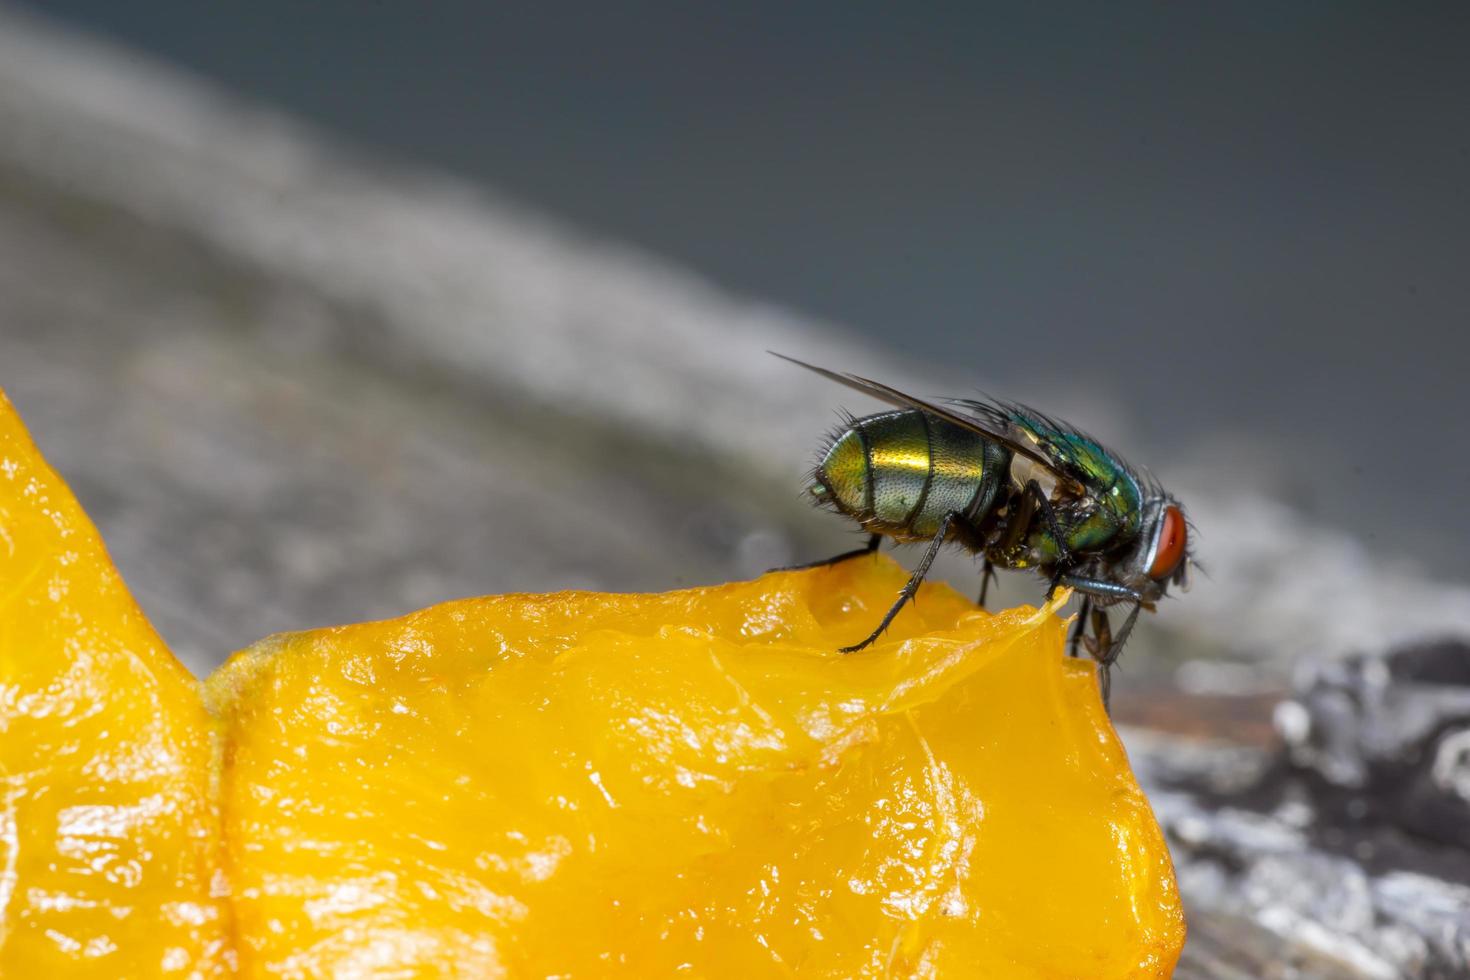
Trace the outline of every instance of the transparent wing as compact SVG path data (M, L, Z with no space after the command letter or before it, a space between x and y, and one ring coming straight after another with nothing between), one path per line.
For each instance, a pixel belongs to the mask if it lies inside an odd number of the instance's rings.
M1079 494L1087 492L1085 486L1071 475L1058 469L1056 461L1036 446L1013 435L1002 420L987 412L984 417L960 412L907 394L887 385L849 373L831 371L770 350L773 355L855 390L897 407L917 409L1005 446L1013 452L1041 466L1062 484ZM963 403L968 409L980 403Z
M1136 488L1152 485L1116 452L1103 446L1097 439L1077 428L1019 403L962 399L946 399L945 404L970 411L991 424L1009 429L1019 439L1029 442L1048 459L1051 470L1064 473L1099 494L1103 494L1124 483Z

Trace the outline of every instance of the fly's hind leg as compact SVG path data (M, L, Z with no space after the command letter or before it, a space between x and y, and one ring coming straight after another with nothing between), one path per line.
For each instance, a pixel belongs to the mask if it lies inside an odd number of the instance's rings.
M985 558L982 567L982 583L977 601L977 605L983 608L985 607L989 586L996 578L994 570L994 564L989 558Z
M875 533L870 535L869 541L863 546L837 555L829 558L810 562L777 567L768 571L772 572L797 571L833 565L854 558L875 553L878 549L883 536Z
M1080 610L1071 636L1068 643L1068 656L1075 658L1079 656L1078 649L1079 645L1082 641L1088 625L1089 615L1092 610L1092 597L1084 596L1082 605Z
M951 511L941 520L938 531L909 580L901 591L897 600L890 608L877 627L866 639L852 646L841 648L840 652L847 653L860 651L873 643L888 627L899 612L914 596L929 570L939 551L945 542L954 523L962 515L957 511Z

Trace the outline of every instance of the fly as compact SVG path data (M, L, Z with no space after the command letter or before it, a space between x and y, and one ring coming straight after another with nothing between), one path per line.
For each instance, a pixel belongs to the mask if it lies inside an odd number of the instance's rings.
M1105 705L1110 695L1110 673L1142 609L1153 611L1172 583L1187 591L1192 565L1187 517L1177 499L1080 430L1016 403L960 399L932 403L856 375L827 370L778 354L781 358L894 406L894 410L850 420L829 439L807 489L816 502L850 518L870 534L865 546L804 567L824 565L875 552L884 538L929 544L900 595L869 636L842 651L855 652L875 642L916 592L943 545L951 542L984 559L979 603L983 605L995 568L1038 571L1048 582L1047 599L1062 585L1084 597L1068 651L1075 657L1080 644L1100 665L1100 684ZM1107 610L1119 604L1130 607L1119 631L1113 633Z

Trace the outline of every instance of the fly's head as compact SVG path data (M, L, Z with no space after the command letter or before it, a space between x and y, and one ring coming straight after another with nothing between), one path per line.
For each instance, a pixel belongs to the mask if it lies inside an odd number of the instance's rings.
M1149 496L1142 504L1140 532L1130 548L1114 561L1111 575L1115 580L1137 591L1148 606L1166 595L1172 585L1186 592L1190 585L1193 562L1189 542L1190 527L1180 503L1168 493L1160 492Z

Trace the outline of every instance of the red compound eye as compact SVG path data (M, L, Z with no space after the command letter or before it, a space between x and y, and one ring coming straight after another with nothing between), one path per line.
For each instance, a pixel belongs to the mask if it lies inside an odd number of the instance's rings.
M1187 527L1182 513L1177 506L1166 507L1160 520L1153 552L1153 559L1147 573L1151 579L1162 580L1172 574L1185 554L1187 538Z

